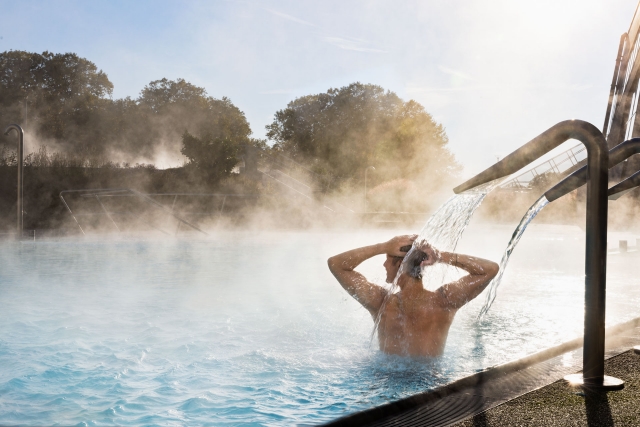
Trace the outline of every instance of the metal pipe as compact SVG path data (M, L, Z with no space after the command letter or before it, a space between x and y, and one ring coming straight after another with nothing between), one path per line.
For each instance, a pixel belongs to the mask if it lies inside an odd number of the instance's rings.
M207 233L196 226L178 216L170 210L169 210L163 205L154 200L146 194L136 191L138 190L129 189L130 192L141 197L142 198L148 201L152 204L158 207L162 210L166 212L182 223L183 223L205 235L209 235Z
M140 197L145 201L154 206L159 208L179 221L200 232L203 234L208 235L208 234L193 224L180 217L163 205L154 200L146 194L132 189L85 189L81 190L65 190L60 193L60 197L63 201L81 229L82 230L75 216L64 199L63 193L89 193L84 196L93 198L96 194L102 197L117 195L128 195Z
M551 202L563 196L587 183L587 174L588 176L587 166L583 166L559 182L545 193L545 197ZM609 152L608 169L612 168L626 159L635 154L640 153L640 138L632 138L612 148Z
M611 187L608 191L608 200L616 200L626 194L640 185L640 170L626 179Z
M96 200L99 204L108 218L110 220L117 230L118 232L122 231L120 229L100 199L98 194L95 194L94 196Z
M622 53L625 43L628 39L628 35L629 34L625 33L621 35L618 52L617 54L615 67L611 85L609 99L604 122L602 133L606 135L609 120L614 96L617 86L618 79L620 72L620 66L622 59Z
M491 167L454 189L458 193L511 174L520 169L569 139L576 139L582 142L587 150L587 164L588 172L585 265L585 310L582 384L591 387L606 387L604 372L606 277L607 237L607 189L609 153L606 141L602 133L593 125L585 121L569 120L557 124L521 147Z
M632 50L632 46L627 34L625 38L625 42L621 56L621 62L618 74L616 86L617 99L615 101L615 109L612 105L613 114L609 119L610 123L608 125L609 133L605 135L609 146L615 145L620 141L624 140L625 125L631 104L631 97L627 88L626 73L628 68Z
M85 231L82 228L76 217L70 208L63 196L64 191L63 191L59 194L59 198L60 198L67 209L72 216L78 226L83 234L84 235L86 235Z
M17 238L21 240L23 228L23 167L24 159L23 161L24 153L24 131L18 124L11 124L5 129L4 134L7 135L13 130L17 132L19 137L17 151L17 197Z

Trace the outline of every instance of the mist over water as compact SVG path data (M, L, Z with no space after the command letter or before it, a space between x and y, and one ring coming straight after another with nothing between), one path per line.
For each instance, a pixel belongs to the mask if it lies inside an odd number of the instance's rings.
M158 424L213 425L219 426L316 424L433 388L496 364L503 363L580 335L583 323L583 232L576 227L541 227L523 237L501 287L501 297L479 325L476 317L482 301L473 301L456 315L443 356L433 361L386 356L370 346L371 315L341 288L326 266L326 258L351 248L388 240L392 234L408 234L410 230L307 231L285 232L218 232L203 240L192 236L181 238L94 239L0 243L0 367L0 425L141 425ZM609 259L607 323L612 324L632 318L640 302L636 252ZM458 250L497 258L512 231L508 226L469 226ZM381 258L373 257L357 269L376 284L385 282Z
M482 319L490 309L497 295L497 290L501 282L511 255L521 238L529 224L536 216L549 202L543 194L527 211L516 228L507 246L500 262L498 273L488 286L488 290L486 290L486 296L484 305L480 311L478 319Z

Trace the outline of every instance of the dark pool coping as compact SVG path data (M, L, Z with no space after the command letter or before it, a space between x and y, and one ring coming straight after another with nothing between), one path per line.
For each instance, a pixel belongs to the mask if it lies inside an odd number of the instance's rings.
M513 399L454 424L455 427L510 427L516 425L520 427L536 427L540 426L553 427L596 426L605 427L639 427L640 420L640 356L631 349L604 361L605 374L622 379L626 386L621 390L605 392L594 390L576 390L569 387L562 379Z
M489 368L441 387L386 404L342 417L322 425L328 427L353 426L446 426L451 425L527 393L553 383L565 375L581 370L582 357L568 359L561 357L582 347L583 336L572 340L517 360ZM606 329L606 359L625 352L635 345L640 344L640 317L639 317Z

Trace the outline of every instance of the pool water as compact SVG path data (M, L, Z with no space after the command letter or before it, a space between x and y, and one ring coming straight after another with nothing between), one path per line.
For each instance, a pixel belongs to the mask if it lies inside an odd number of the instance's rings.
M127 240L114 238L0 243L0 424L7 425L275 425L316 424L444 384L487 367L515 359L581 335L583 322L583 265L584 233L576 227L531 226L515 251L491 312L479 323L476 318L484 299L482 295L457 314L443 357L431 361L384 356L370 339L373 323L368 313L343 291L326 267L326 258L344 250L389 239L399 232L384 230L285 232L219 232L205 240L139 238ZM640 315L640 288L637 283L640 253L630 253L609 257L608 326ZM460 251L499 260L513 227L478 226L467 231L460 244ZM365 262L359 270L377 283L383 284L382 256Z

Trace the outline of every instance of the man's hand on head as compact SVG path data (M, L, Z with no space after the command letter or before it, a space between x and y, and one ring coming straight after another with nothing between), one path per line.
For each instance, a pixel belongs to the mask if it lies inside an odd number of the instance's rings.
M441 261L441 256L440 252L431 245L425 240L417 245L418 249L427 254L427 259L421 262L421 267L429 266Z
M404 246L412 246L418 235L413 235L402 235L394 237L385 243L385 253L390 256L403 257L408 253L402 250Z

